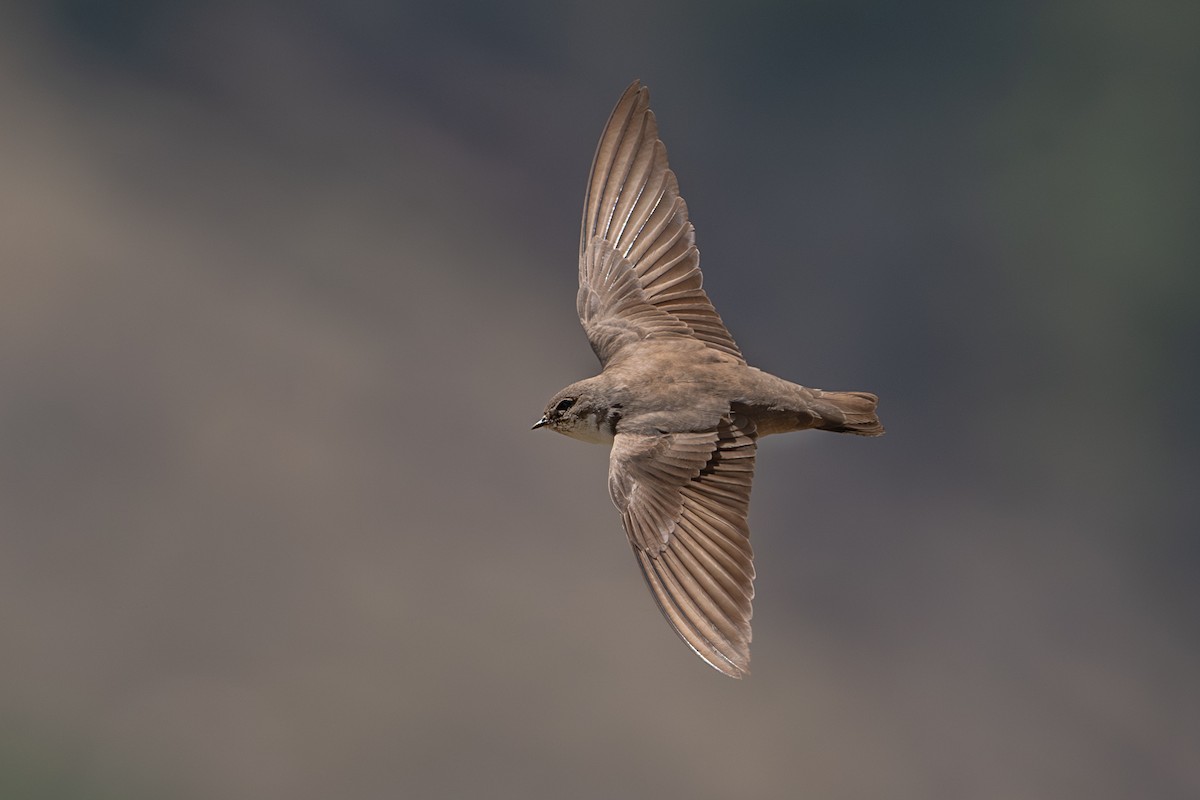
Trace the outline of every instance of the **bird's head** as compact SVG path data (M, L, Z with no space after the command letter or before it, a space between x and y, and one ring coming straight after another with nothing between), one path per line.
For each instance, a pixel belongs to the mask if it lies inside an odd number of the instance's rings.
M561 389L549 402L541 418L534 424L532 429L546 427L569 437L592 443L611 443L615 435L615 426L620 417L622 404L609 397L607 392L601 391L586 380Z

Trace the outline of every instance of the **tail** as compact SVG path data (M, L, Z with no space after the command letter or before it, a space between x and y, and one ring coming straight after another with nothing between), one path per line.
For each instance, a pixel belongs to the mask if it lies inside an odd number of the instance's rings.
M820 421L815 427L822 430L868 436L876 436L884 434L884 429L876 414L878 398L873 394L865 392L837 392L819 391L816 398L811 402L811 408L820 415Z

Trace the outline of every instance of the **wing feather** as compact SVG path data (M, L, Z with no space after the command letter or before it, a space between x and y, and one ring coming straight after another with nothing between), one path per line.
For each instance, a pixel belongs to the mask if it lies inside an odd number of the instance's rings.
M649 108L649 91L636 80L619 100L601 136L589 180L581 229L580 254L580 286L577 303L580 319L596 354L604 365L625 348L642 340L666 337L688 337L744 363L741 353L704 291L693 227L675 175L670 169L653 112Z
M705 661L728 676L739 677L748 674L754 573L747 518L756 449L756 431L748 418L726 414L714 431L655 435L618 433L610 460L610 495L622 514L623 523L647 583L661 611L682 639Z

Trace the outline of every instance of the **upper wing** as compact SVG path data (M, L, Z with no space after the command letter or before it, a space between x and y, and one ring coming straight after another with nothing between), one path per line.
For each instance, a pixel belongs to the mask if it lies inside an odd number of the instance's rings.
M600 139L589 180L582 225L580 249L580 287L577 297L577 310L590 343L603 365L628 343L664 336L692 337L743 362L741 353L703 290L693 226L658 134L654 113L649 108L649 91L636 80L624 93L613 112Z
M756 450L756 431L751 421L738 415L726 415L715 431L651 435L621 433L616 436L610 457L609 488L645 578L659 606L674 629L701 658L726 675L739 678L748 673L754 573L747 517Z

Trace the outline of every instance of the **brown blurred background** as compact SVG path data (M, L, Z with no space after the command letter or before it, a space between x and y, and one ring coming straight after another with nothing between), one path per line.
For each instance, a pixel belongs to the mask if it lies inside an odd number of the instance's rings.
M1200 523L1197 402L1200 355L1200 7L1193 3L604 3L600 4L55 2L5 5L0 19L0 796L18 798L783 798L1182 798L1200 796ZM573 312L579 209L596 138L618 94L635 76L645 80L696 224L710 294L752 363L809 385L877 391L889 434L879 441L811 434L764 442L751 519L759 567L753 677L734 683L703 666L669 631L646 592L605 491L606 452L528 428L554 390L597 369Z

